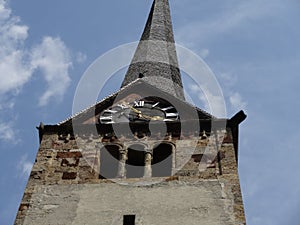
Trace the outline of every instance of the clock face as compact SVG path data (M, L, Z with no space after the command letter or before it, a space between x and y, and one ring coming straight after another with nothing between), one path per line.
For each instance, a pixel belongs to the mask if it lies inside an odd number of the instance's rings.
M124 122L137 122L158 121L175 121L179 120L179 115L175 107L170 104L163 101L151 100L144 99L138 100L129 103L125 102L120 103L122 104L117 104L103 111L100 115L100 123L104 124L108 124Z

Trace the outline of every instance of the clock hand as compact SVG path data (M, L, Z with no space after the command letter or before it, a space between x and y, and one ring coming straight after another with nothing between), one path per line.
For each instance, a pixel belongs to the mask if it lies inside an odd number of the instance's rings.
M128 104L126 104L131 110L138 114L142 114L142 112L136 109Z
M140 116L146 119L155 120L153 121L163 120L163 118L159 116L151 116L140 114Z
M158 116L154 116L153 115L152 120L156 120L155 121L157 120L162 121L164 119L162 117Z
M153 116L143 115L141 111L139 110L138 110L132 106L128 104L125 105L130 108L133 112L137 113L139 118L149 119L152 120L150 119L155 120L163 120L163 118L159 116Z
M157 107L156 106L160 103L158 102L153 105L152 106L151 108Z
M144 118L147 119L151 119L153 117L141 114L139 116Z
M142 112L136 109L132 106L128 104L126 104L133 112L137 113L138 118L143 119L148 119L150 118L146 118L142 113Z

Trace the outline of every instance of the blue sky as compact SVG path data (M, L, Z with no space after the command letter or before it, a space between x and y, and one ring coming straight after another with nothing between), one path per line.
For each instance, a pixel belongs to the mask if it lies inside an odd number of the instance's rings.
M219 1L215 0L170 0L176 42L192 50L203 58L215 74L222 88L226 102L229 118L242 108L247 112L249 118L241 124L240 139L239 172L248 225L290 225L299 224L300 192L299 160L300 154L297 140L300 140L299 119L300 106L299 102L300 66L300 0L252 0L248 1L238 0ZM28 176L38 148L38 134L35 127L42 121L46 124L55 124L71 115L73 98L78 81L89 65L99 56L119 45L138 40L144 27L152 1L129 0L91 1L39 1L29 0L23 1L11 0L7 2L0 0L0 149L1 153L0 192L0 225L12 224L27 181ZM107 94L117 89L121 81L118 76L106 88ZM193 89L190 94L198 96L197 90ZM188 78L184 84L189 87Z

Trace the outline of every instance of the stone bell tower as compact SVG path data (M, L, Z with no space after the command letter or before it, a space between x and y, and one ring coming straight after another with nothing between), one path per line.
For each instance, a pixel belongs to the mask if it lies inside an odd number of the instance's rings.
M245 224L245 218L237 168L238 154L238 126L246 117L242 110L230 119L220 119L192 105L185 100L174 40L168 0L154 0L141 40L126 74L120 90L70 118L55 125L39 125L40 146L14 225L39 225L43 224L54 225L155 225L159 224L164 225L220 225Z

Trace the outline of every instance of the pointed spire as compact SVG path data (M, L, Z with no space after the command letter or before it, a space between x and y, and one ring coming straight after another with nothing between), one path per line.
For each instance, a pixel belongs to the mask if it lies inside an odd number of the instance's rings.
M169 6L168 0L154 0L146 25L140 41L131 63L123 81L122 87L130 83L139 78L152 85L184 101L183 89L176 51Z

